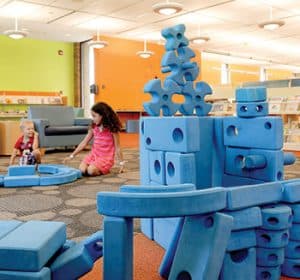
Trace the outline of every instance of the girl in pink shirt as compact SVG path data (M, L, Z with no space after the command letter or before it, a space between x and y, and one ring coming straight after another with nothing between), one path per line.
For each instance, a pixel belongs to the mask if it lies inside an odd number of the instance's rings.
M79 168L84 175L96 176L109 173L114 163L115 153L119 160L120 168L120 172L123 172L124 166L123 155L120 146L119 133L121 129L121 124L117 115L109 105L103 102L100 102L93 105L91 109L92 123L86 136L69 157L64 160L72 159L87 146L89 142L93 139L93 143L91 151L83 160L80 165Z

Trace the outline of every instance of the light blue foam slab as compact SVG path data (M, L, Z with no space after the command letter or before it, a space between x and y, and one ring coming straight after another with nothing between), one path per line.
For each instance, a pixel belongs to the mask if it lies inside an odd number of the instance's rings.
M147 149L154 150L176 152L181 152L186 153L200 151L200 138L199 117L188 116L186 117L144 117L143 120L144 133L140 136L143 137L144 144Z
M225 187L231 187L249 185L264 184L265 182L260 180L254 179L247 177L234 176L234 175L223 174L222 179L223 181L222 186Z
M103 231L97 231L80 242L83 246L84 245L92 259L93 263L94 262L101 257L102 257L103 253Z
M150 176L150 180L162 185L166 184L166 177L165 158L165 152L157 151L149 151L149 160Z
M261 210L263 222L262 228L265 229L273 230L277 230L286 229L291 227L292 219L292 211L290 207L283 205L275 205L271 207L262 208Z
M152 185L154 186L140 185L136 186L132 185L124 185L120 187L120 192L135 193L156 193L171 192L175 192L190 191L195 190L195 185L193 184L180 184L176 185L170 185L166 186L162 185Z
M282 230L269 230L257 229L256 231L257 243L257 247L268 248L280 248L285 247L288 243L289 237L289 233L288 229Z
M280 266L284 261L284 248L265 248L257 247L257 265L260 266L269 266L273 267L276 266Z
M234 210L254 206L276 202L280 201L282 197L282 187L280 182L271 182L273 183L268 183L253 185L226 188L227 190L227 210Z
M300 241L295 241L290 239L286 247L285 248L285 257L287 258L296 259L300 259Z
M234 220L233 228L232 229L233 231L242 230L258 227L262 225L262 218L261 211L259 207L251 207L249 208L248 208L236 211L225 211L223 212L224 214L232 216Z
M250 148L266 149L275 150L281 149L283 145L283 126L281 117L269 117L247 118L228 117L224 119L224 144L227 146Z
M50 280L51 278L51 272L49 268L45 267L40 270L41 271L36 272L20 271L10 271L0 270L0 279L3 280Z
M195 184L196 182L196 172L195 157L194 153L184 153L166 152L165 157L166 181L167 185L188 183Z
M226 253L224 259L222 269L220 275L218 279L221 280L230 280L237 279L250 280L254 280L256 276L256 248L246 248L248 249L243 249Z
M236 108L237 116L241 118L250 118L267 116L269 113L268 107L268 103L266 102L239 102L236 104Z
M67 275L67 279L77 279L81 276L85 274L92 269L93 265L92 259L87 250L83 244L77 244L67 250L57 257L50 266L52 277L52 279L61 280L65 280Z
M295 203L300 202L300 179L296 179L298 180L287 180L282 182L283 191L283 195L282 200L284 202Z
M97 203L98 213L109 216L130 217L142 217L146 218L153 217L174 217L207 213L223 209L226 205L226 190L223 188L210 188L212 189L198 190L185 192L169 193L127 193L105 192L99 192L97 195ZM145 207L145 205L151 205L151 207Z
M40 184L40 177L37 175L25 175L23 176L5 176L4 179L4 187L8 187L6 188L13 187L23 187L32 186L36 186Z
M5 236L0 241L0 269L3 270L40 271L47 262L64 243L66 240L66 225L60 222L30 221L22 224Z
M22 224L22 222L14 220L6 221L1 220L0 223L0 239L6 235L10 232L12 231Z
M246 230L232 231L226 249L228 252L235 251L247 248L255 247L256 245L256 237L255 230L253 229L251 230Z
M284 263L281 267L281 271L282 275L288 276L289 277L300 278L300 272L299 268L300 264L300 259L295 259L285 258Z
M276 280L280 279L281 271L280 266L272 267L263 267L257 266L256 271L256 280L267 280L265 279L272 280Z
M290 239L296 241L300 241L300 224L298 223L292 223L292 227L289 230L290 235Z
M219 213L211 215L186 217L177 247L170 273L169 279L190 279L217 279L221 269L228 239L229 239L233 223L232 217Z
M35 175L36 171L36 166L34 165L29 165L21 166L16 165L12 166L9 166L8 169L8 176L18 176L31 175Z
M248 87L246 88L240 88L236 89L235 95L236 97L236 102L263 102L267 100L267 95L266 88L264 87Z

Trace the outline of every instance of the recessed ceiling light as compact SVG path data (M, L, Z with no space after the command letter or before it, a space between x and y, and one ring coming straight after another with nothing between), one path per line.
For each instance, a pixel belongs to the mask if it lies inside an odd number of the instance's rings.
M274 30L284 25L285 23L284 21L276 20L270 20L272 21L268 21L260 23L259 26L261 28L269 30Z
M168 0L164 3L158 3L153 5L152 7L154 12L164 15L171 15L179 12L183 9L183 5L175 2L169 2Z
M135 54L137 55L141 57L141 58L145 58L146 59L152 56L154 53L153 51L147 50L147 43L145 39L144 41L144 49L143 51L139 51Z
M18 20L16 16L15 21L15 28L14 30L10 30L4 31L4 34L11 38L16 40L24 38L28 35L28 32L27 32L23 30L19 30L18 27Z
M202 44L210 40L210 38L205 36L200 36L198 37L193 38L189 41L191 41L191 43L200 45L201 44Z

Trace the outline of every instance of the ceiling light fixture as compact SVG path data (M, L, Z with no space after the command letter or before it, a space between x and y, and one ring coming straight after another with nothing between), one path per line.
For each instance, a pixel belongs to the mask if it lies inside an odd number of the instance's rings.
M18 40L19 39L25 38L28 34L29 33L23 30L19 30L18 27L18 20L16 16L15 18L15 28L14 30L10 30L4 31L5 32L3 33L12 39Z
M165 0L167 1L164 3L158 3L153 5L152 7L153 11L159 14L166 15L168 16L171 15L175 14L183 10L183 5L175 2L169 2L169 0Z
M271 31L276 29L284 25L285 23L284 21L278 20L273 20L273 9L271 5L270 10L270 20L268 21L263 22L258 25L259 27L267 30L271 30Z
M139 51L135 54L137 55L141 57L141 58L145 58L146 59L152 56L154 53L153 51L147 50L147 43L145 38L144 43L144 49L143 51Z
M197 36L199 37L195 37L191 39L190 38L191 43L199 45L203 44L208 41L210 40L210 38L205 36Z
M89 46L93 48L100 49L105 47L108 46L108 42L106 41L104 41L100 40L99 29L98 27L97 30L97 34L95 42L94 40L89 43Z

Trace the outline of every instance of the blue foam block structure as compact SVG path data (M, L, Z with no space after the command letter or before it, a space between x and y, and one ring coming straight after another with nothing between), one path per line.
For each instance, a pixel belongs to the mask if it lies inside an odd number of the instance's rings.
M0 239L6 235L10 232L12 231L22 224L22 222L15 220L11 220L9 221L0 221Z
M23 223L5 236L0 239L0 270L7 270L34 271L40 271L47 262L54 254L66 241L66 227L64 223L58 222L34 221L28 221L30 222Z
M288 229L282 230L269 230L257 229L256 232L257 241L257 245L258 247L267 248L280 248L285 247L288 243L289 237L289 233Z
M185 26L182 24L178 24L178 25L171 27L162 29L161 33L162 35L166 40L165 49L168 51L178 49L178 48L188 46L189 42L189 41L184 35L185 30Z
M300 223L300 204L298 203L292 204L294 203L286 203L286 205L292 209L292 214L293 216L292 221L295 223Z
M219 213L211 215L195 216L186 217L184 223L176 251L170 273L169 279L180 279L180 277L184 277L187 279L217 279L219 274L220 273L227 244L233 223L232 217Z
M22 176L5 176L4 179L4 187L8 187L6 188L13 187L21 187L32 186L36 186L40 185L40 177L37 175L24 175Z
M35 175L36 171L36 166L34 165L28 165L20 166L18 165L8 166L8 176L18 176L31 175Z
M264 229L275 230L279 230L289 228L291 227L292 219L292 211L290 207L283 205L275 205L271 207L262 208L261 212L262 214L263 223L262 228Z
M149 151L149 160L150 176L150 180L159 184L163 184L162 185L166 184L166 177L165 158L165 152L157 151Z
M103 231L101 230L102 231L98 231L89 236L85 239L80 242L87 250L94 263L97 259L98 259L103 256Z
M285 248L285 256L286 258L295 259L300 259L300 241L295 241L290 239L286 247Z
M265 280L267 279L272 280L276 280L280 279L281 271L280 266L272 267L263 267L257 266L256 271L256 280Z
M247 177L234 176L234 175L223 174L222 179L223 181L222 186L225 187L233 187L237 186L250 185L261 184L266 183L263 181L254 179Z
M192 153L184 153L166 152L165 156L166 174L166 183L169 185L176 184L180 184L187 183L196 184L196 174L195 155Z
M284 202L295 203L300 202L300 179L295 179L297 180L290 180L284 181L282 185L283 187L283 194L282 201Z
M289 231L290 233L290 238L291 240L300 241L300 224L298 223L292 223L292 226Z
M236 108L237 116L241 118L246 118L261 117L269 115L268 104L267 102L238 102L236 106Z
M154 150L175 152L179 152L188 153L193 152L200 151L200 137L199 118L190 116L190 117L143 117L144 129L144 133L142 133L143 140L147 149ZM157 131L158 126L160 128L158 134Z
M267 95L266 88L264 87L249 87L247 88L240 88L236 89L235 94L236 98L236 102L263 102L267 100Z
M256 252L255 248L249 248L225 253L222 269L218 279L221 280L231 280L236 279L251 280L255 279L256 275Z
M140 185L136 186L132 185L124 185L120 187L120 192L135 193L156 193L171 192L175 192L190 191L195 190L195 185L191 184L180 184L176 185L167 185L169 186L159 185L150 186L144 185Z
M234 222L232 230L234 231L241 230L258 227L262 225L262 218L261 211L259 207L252 207L244 209L243 209L236 211L225 211L223 212L224 214L232 216L234 220L233 219Z
M144 127L144 120L145 119L141 118L140 123L140 135L139 139L140 155L140 162L139 160L140 166L140 183L144 185L145 184L149 184L150 182L150 174L149 155L150 151L146 149L145 144L146 146L146 143L144 137L144 132L145 134Z
M87 250L83 244L77 244L75 245L58 256L50 266L52 277L52 279L61 280L66 279L66 275L70 279L77 279L81 276L85 274L92 269L93 265L93 261Z
M257 258L257 265L260 266L264 266L266 267L271 266L269 267L280 266L284 261L284 248L264 248L258 247L256 252Z
M3 280L46 280L50 280L51 278L51 272L49 268L45 267L40 270L41 271L36 272L20 271L10 271L0 270L0 279Z
M235 251L247 248L255 247L256 245L256 237L255 230L253 229L250 229L246 230L232 231L226 249L228 252Z
M244 148L238 148L226 147L225 164L225 172L226 174L238 176L243 177L250 177L250 170L245 167L245 159L250 153L250 149Z
M262 184L245 186L235 187L226 188L227 192L227 210L234 210L254 206L276 202L280 201L282 197L282 188L280 182L271 182Z
M270 117L248 118L226 117L228 118L224 118L224 144L227 146L264 149L277 150L282 148L283 144L283 128L282 119L279 117ZM260 137L253 137L253 131L255 131L256 135L260 135Z
M281 271L282 275L284 275L290 277L300 278L300 272L299 268L300 264L300 259L295 259L285 258L283 265L281 267Z
M77 180L77 172L70 170L68 171L62 171L55 174L51 176L44 176L40 177L40 186L54 185L58 185L68 183Z

